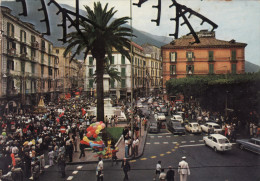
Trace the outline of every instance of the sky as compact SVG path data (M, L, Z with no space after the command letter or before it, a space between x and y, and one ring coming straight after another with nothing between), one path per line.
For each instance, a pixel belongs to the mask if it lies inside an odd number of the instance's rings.
M239 42L248 44L246 48L245 55L246 60L255 64L260 65L260 0L176 0L177 2L186 6L206 17L218 25L218 28L215 30L217 39L229 41L229 40L233 39ZM172 3L172 0L162 0L162 8L160 26L156 26L156 22L151 22L151 19L157 19L157 9L151 7L158 4L158 0L147 0L140 9L136 6L132 6L132 24L134 28L156 35L163 36L168 36L170 34L175 32L175 22L170 20L170 18L174 18L175 14L175 7L169 8ZM117 17L130 16L130 0L99 0L103 4L108 3L110 8L113 7L118 11L115 15L115 19ZM201 27L201 20L191 15L190 21L195 31L198 31L203 29L207 29L211 30L211 26L205 22ZM95 0L79 0L81 9L85 9L83 5L87 5L93 7L94 2L98 2ZM55 0L61 4L67 4L75 7L75 0ZM179 28L179 37L188 33L189 32L185 24ZM138 3L139 0L132 0L132 3ZM49 3L49 0L45 1Z

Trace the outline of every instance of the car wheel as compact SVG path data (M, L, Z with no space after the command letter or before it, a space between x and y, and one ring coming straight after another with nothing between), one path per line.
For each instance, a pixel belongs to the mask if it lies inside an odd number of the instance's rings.
M216 147L214 147L214 151L217 152L218 151Z
M240 143L239 147L242 151L244 148L245 147L241 144Z

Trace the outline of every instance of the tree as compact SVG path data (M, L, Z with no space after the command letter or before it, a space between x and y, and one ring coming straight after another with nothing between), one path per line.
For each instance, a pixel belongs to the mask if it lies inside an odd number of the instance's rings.
M129 52L131 44L128 38L132 36L132 29L122 26L131 18L127 17L123 17L118 19L112 20L112 18L117 11L114 11L114 7L108 10L108 4L105 5L103 10L101 3L97 2L98 3L94 3L94 10L91 10L89 6L84 6L87 12L86 18L90 21L88 22L80 20L80 31L73 32L68 35L68 45L64 53L66 56L74 47L76 50L72 57L73 58L77 54L84 52L85 58L90 51L92 55L96 60L96 71L97 93L97 121L104 121L104 104L103 79L105 63L105 56L107 55L110 60L112 60L112 48L114 48L120 53L125 56L130 60Z

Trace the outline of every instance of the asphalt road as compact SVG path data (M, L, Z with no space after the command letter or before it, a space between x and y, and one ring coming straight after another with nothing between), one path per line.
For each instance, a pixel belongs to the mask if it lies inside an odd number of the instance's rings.
M188 178L189 181L260 181L260 159L259 155L244 150L240 150L237 145L234 144L232 149L230 152L222 153L215 153L214 150L208 147L203 144L203 135L195 135L187 133L186 135L174 135L166 129L157 134L148 134L147 137L144 153L142 157L135 160L131 160L131 170L129 174L129 180L138 181L152 181L154 176L156 163L160 160L162 161L162 165L166 170L171 165L175 171L175 180L180 180L177 171L178 164L182 156L186 156L190 168L191 174ZM55 166L46 169L46 172L40 177L39 181L56 180L54 181L67 180L87 180L92 181L96 180L95 172L96 164L87 164L83 165L71 165L66 167L66 179L61 179L57 167ZM123 172L121 168L121 163L112 167L110 162L104 162L104 181L122 181L124 176Z

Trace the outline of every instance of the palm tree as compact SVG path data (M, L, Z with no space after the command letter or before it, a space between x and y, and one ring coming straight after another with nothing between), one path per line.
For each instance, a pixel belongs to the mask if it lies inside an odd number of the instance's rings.
M128 50L130 50L131 44L130 40L127 38L132 36L132 29L122 26L131 18L127 17L123 17L118 19L112 20L112 18L117 11L114 11L114 7L108 10L108 4L105 5L104 10L101 4L101 2L94 3L94 10L91 10L89 6L84 6L87 12L86 18L91 21L88 22L80 20L80 32L73 32L68 35L68 45L64 53L65 57L72 49L76 50L72 57L72 58L77 54L84 52L84 60L90 51L92 55L96 60L96 66L97 98L97 121L104 121L104 103L103 80L103 76L105 69L105 59L106 55L111 61L112 57L112 48L114 48L120 53L125 56L130 60L130 55Z

